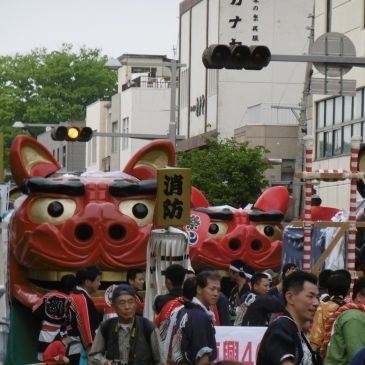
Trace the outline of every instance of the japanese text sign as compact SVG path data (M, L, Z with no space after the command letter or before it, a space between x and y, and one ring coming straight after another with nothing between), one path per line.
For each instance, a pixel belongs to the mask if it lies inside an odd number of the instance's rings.
M191 185L191 170L186 168L166 168L157 170L157 196L155 216L155 222L157 226L179 226L189 224L190 220L190 207Z

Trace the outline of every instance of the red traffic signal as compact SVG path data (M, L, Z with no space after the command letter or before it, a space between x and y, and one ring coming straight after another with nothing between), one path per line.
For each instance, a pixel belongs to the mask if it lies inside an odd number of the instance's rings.
M90 140L93 136L93 132L91 128L89 127L84 127L80 129L79 127L71 126L61 126L53 128L52 129L51 134L51 138L56 141L71 141L86 142Z
M217 44L207 47L204 51L202 57L203 64L206 68L217 69L225 68L228 69L237 69L260 70L268 65L271 59L271 53L267 46L250 46L235 44L230 46L228 45Z

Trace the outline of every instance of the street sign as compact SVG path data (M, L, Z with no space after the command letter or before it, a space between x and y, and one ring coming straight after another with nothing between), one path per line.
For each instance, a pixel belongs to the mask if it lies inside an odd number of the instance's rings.
M354 45L350 39L345 35L340 33L334 32L329 32L324 34L317 38L310 50L311 55L320 56L335 56L356 57L356 50ZM314 62L314 65L319 72L328 77L338 77L342 76L352 69L352 65L346 64L327 64L319 62Z
M356 94L356 80L348 80L340 78L311 78L310 89L311 94L331 95L335 96L336 95L347 95L352 96Z

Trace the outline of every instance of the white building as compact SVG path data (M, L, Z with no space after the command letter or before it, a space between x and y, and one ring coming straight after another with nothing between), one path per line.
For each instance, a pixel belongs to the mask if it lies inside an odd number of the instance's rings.
M313 10L313 1L291 0L236 0L230 1L208 0L185 0L180 5L180 61L187 66L181 69L180 86L180 115L179 123L180 133L192 137L215 129L224 137L232 137L234 129L246 124L281 123L274 115L258 120L247 119L247 108L263 103L298 105L301 99L303 88L305 64L280 62L272 62L265 68L260 71L234 70L206 70L202 62L202 54L205 48L212 44L228 44L234 39L246 45L267 45L273 54L302 54L308 51L308 38L311 19L307 17ZM197 113L197 105L201 99L205 101L201 114ZM231 20L240 19L234 29ZM295 119L293 115L291 120L285 120L285 123L292 123Z
M167 135L169 131L171 95L170 82L171 72L169 67L171 60L162 55L143 55L125 54L117 58L122 65L118 70L118 93L113 96L111 102L98 101L88 106L86 116L86 124L98 132L104 132L161 135ZM88 144L86 155L86 162L87 170L100 170L104 171L115 170L121 170L138 149L150 141L148 140L123 137L95 137Z
M318 95L314 96L313 113L314 158L313 169L341 169L350 170L350 147L351 137L355 135L365 137L365 73L363 68L354 67L343 78L356 80L356 96L328 96ZM363 0L315 0L315 39L327 32L338 32L346 35L354 43L357 57L364 57L365 49L365 4ZM324 205L349 209L350 185L349 179L338 182L320 182L317 191L321 197ZM319 73L315 72L313 76L322 77Z

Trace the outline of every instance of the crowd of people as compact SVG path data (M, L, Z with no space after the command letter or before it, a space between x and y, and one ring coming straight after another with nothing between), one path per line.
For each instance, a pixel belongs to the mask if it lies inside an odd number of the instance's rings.
M350 273L345 270L325 270L318 276L300 270L293 264L286 264L279 275L271 270L256 272L241 260L233 260L228 268L230 286L215 269L205 268L196 273L178 264L173 264L164 271L166 293L156 296L153 306L155 314L153 321L143 317L144 296L144 272L140 269L129 270L125 282L113 285L110 295L110 310L104 313L98 311L91 297L99 289L101 282L101 271L94 265L81 268L75 275L66 275L61 278L58 290L47 293L32 309L41 322L38 346L38 359L48 365L59 364L84 365L159 365L168 364L195 365L224 364L217 361L216 326L237 326L268 327L259 346L256 365L365 365L365 277L357 279L350 292L352 280ZM227 360L225 364L239 364Z

